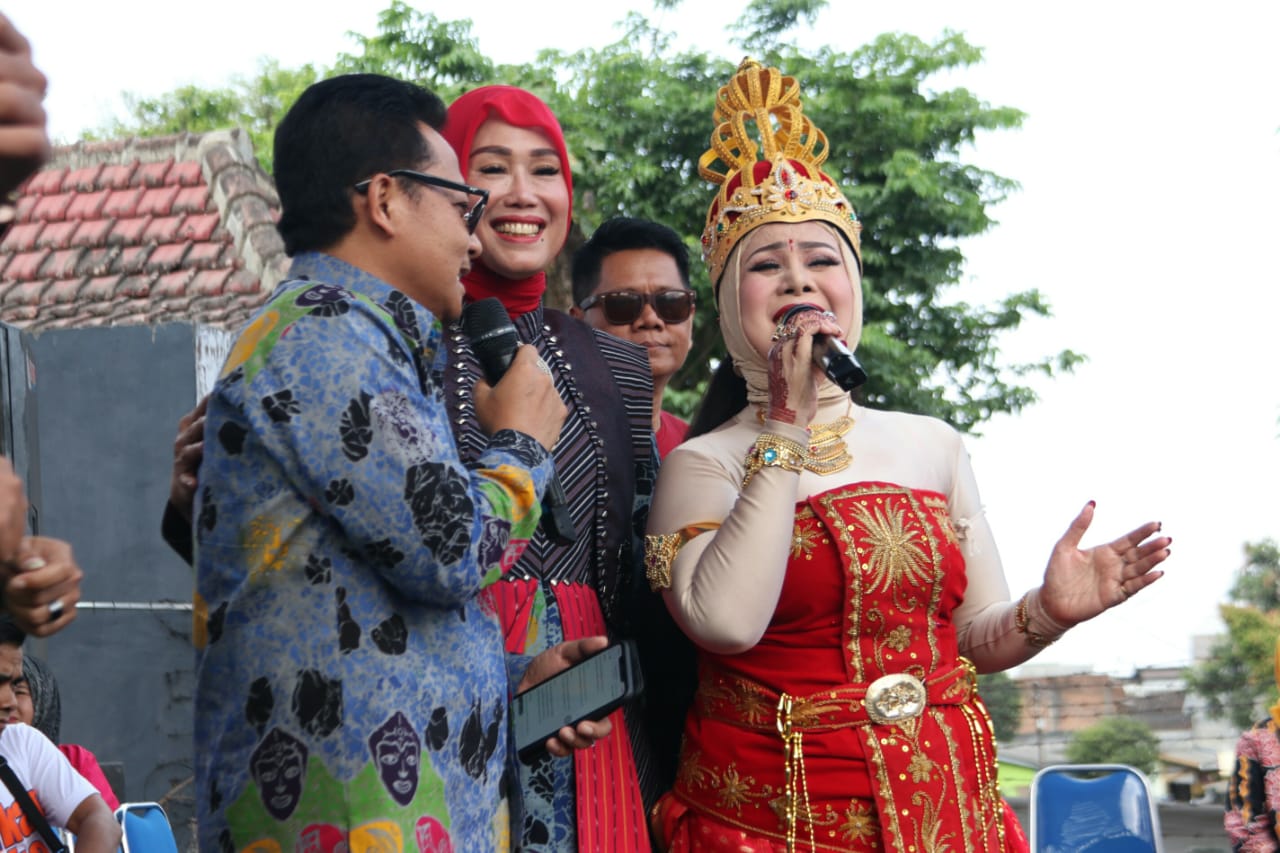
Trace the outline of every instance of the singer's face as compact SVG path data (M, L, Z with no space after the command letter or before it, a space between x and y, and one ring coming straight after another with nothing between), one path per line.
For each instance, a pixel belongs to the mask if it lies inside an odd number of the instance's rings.
M742 253L739 298L743 329L749 342L765 359L773 344L772 339L777 323L776 318L789 307L800 304L811 304L834 313L841 328L847 331L852 326L854 306L853 288L857 285L851 278L840 251L839 237L829 228L817 221L804 223L763 225L750 233L737 250Z
M514 126L499 119L489 119L479 127L473 139L467 167L467 183L490 191L489 203L477 233L483 246L484 265L504 278L518 281L544 270L559 252L567 236L571 202L558 152L548 137L539 130Z

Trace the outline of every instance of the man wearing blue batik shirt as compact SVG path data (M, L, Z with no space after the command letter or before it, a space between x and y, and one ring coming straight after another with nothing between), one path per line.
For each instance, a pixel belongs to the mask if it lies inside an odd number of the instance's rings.
M282 208L279 229L293 262L290 275L239 335L208 404L203 465L195 510L197 585L196 787L200 849L506 849L509 828L505 789L508 687L500 627L475 596L518 558L535 527L565 409L531 347L521 347L502 382L477 387L474 405L492 440L473 470L460 463L440 394L441 324L459 318L463 291L458 279L480 250L473 231L486 195L462 184L457 160L438 132L446 113L438 97L414 85L376 75L348 75L316 83L301 96L276 131L274 161ZM536 681L603 644L594 638L556 648L534 662L525 681ZM587 746L605 731L586 725L562 734L557 750Z

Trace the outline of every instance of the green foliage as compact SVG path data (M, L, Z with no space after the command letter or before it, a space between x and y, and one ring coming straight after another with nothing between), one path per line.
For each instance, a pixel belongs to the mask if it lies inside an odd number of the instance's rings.
M1220 614L1227 628L1226 634L1215 643L1208 658L1187 673L1188 688L1205 699L1209 716L1228 719L1238 728L1246 728L1265 714L1265 708L1276 700L1277 690L1274 664L1280 629L1280 547L1274 539L1244 545L1246 562L1238 572L1230 593L1230 602L1220 606Z
M153 136L185 132L197 133L239 127L248 133L260 162L267 171L271 171L272 137L276 125L296 98L322 75L312 66L306 65L297 69L282 69L275 60L261 59L255 75L233 77L226 87L208 90L188 85L156 98L140 98L126 93L125 102L132 119L115 122L104 129L90 133L90 137L104 138L128 135Z
M1122 717L1115 717L1106 719L1077 733L1066 746L1066 757L1069 762L1075 764L1117 763L1132 766L1148 775L1155 771L1158 759L1159 741L1148 725L1138 720Z
M1013 679L1005 672L997 672L978 676L979 694L989 712L997 741L1008 741L1015 737L1020 723L1023 704L1022 694Z
M851 53L823 47L796 48L795 28L811 24L826 0L751 0L734 30L743 49L801 80L806 111L832 142L833 155L824 167L843 187L863 221L865 329L859 352L872 377L863 398L871 406L931 414L969 431L997 412L1015 412L1037 399L1024 377L1070 370L1080 357L1067 350L1024 365L1001 362L998 339L1028 316L1047 316L1050 308L1035 289L1013 294L991 306L973 306L948 293L960 280L965 259L959 242L993 227L988 211L1018 186L1014 181L964 161L978 133L1018 127L1024 115L1014 108L991 106L963 88L932 92L926 85L936 75L981 62L982 50L949 31L930 43L910 35L883 35ZM697 176L697 160L708 146L714 93L730 76L737 62L673 48L673 37L634 12L621 21L622 37L613 43L570 53L545 49L528 65L496 65L483 54L468 21L444 21L395 0L380 16L376 35L351 34L357 49L336 59L333 71L375 71L417 81L448 99L478 85L496 82L525 86L547 100L565 128L577 190L569 252L606 217L622 214L660 220L685 235L695 259L712 188ZM264 99L283 107L317 74L308 67L294 77L266 62L257 77L211 92L184 89L135 106L131 130L152 127L158 132L207 129L210 121L241 124L249 130L262 157L279 111L259 108ZM690 357L668 389L668 408L687 416L699 400L712 361L723 356L711 288L701 264L693 265L700 302ZM569 302L564 256L551 272L548 302L561 308ZM658 0L656 9L673 9L679 0Z

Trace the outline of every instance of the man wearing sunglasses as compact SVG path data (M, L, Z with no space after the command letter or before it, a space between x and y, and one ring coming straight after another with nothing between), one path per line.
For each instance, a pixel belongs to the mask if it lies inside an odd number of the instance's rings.
M676 232L664 225L644 219L617 217L604 222L574 255L572 274L574 306L569 312L594 328L643 346L648 353L653 381L653 427L660 459L683 440L689 424L661 408L664 391L672 376L682 367L691 347L695 295L689 284L688 250Z
M469 401L489 440L472 468L461 463L439 381L445 358L442 324L461 315L463 275L481 249L473 231L487 194L464 184L455 155L439 132L447 114L439 97L413 84L361 73L323 80L302 93L276 130L274 163L281 204L279 230L292 263L290 274L238 336L203 414L203 454L194 509L196 585L195 785L200 849L367 847L381 839L397 849L499 849L509 836L506 784L508 681L501 628L476 597L520 556L536 526L565 408L534 348L521 346L503 379L492 387L480 381ZM584 640L536 658L529 669L542 677L589 651ZM562 729L564 749L587 745L602 732Z

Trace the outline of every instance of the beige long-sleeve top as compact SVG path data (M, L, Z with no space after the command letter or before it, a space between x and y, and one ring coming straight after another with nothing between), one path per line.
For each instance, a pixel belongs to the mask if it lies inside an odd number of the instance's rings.
M676 555L671 567L671 586L663 593L675 620L695 642L714 653L731 654L753 648L765 631L776 607L786 569L797 501L854 482L885 482L944 494L966 561L967 585L963 604L954 613L960 649L982 672L999 671L1026 661L1038 651L1015 626L1015 613L996 545L984 513L966 449L958 432L936 418L868 409L839 401L823 405L814 423L830 422L849 410L856 423L844 437L853 462L843 470L826 476L766 466L742 489L745 454L763 431L804 443L808 440L805 429L772 421L760 423L752 406L716 430L682 444L664 460L648 522L649 534L675 533L691 525L719 523L719 527L691 538ZM1032 630L1053 637L1066 630L1048 619L1039 605L1038 588L1028 595L1028 613Z

